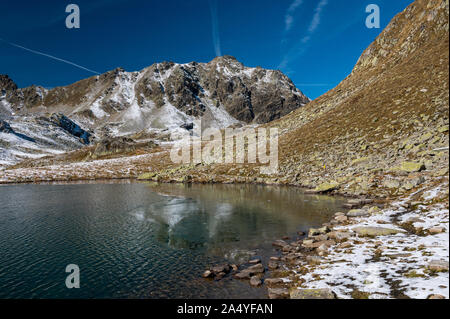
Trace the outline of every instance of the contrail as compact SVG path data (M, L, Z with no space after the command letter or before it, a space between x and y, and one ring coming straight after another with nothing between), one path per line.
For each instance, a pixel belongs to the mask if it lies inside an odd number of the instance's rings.
M5 42L10 45L24 50L32 53L50 58L76 67L94 74L100 74L99 72L95 71L92 70L77 64L70 61L59 58L45 53L30 49L14 43L5 40L1 38L0 39L0 40Z
M217 12L217 0L211 0L209 1L211 14L212 24L212 31L213 41L215 49L215 52L216 56L221 56L221 50L220 41L219 28Z

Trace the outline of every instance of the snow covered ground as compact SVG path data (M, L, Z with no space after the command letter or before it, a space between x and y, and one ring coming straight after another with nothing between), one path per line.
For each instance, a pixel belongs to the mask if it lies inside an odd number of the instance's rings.
M435 293L449 299L449 274L448 270L449 254L449 233L448 181L438 186L412 194L407 198L396 202L389 208L367 217L352 218L350 225L334 227L334 231L350 232L353 236L346 242L330 248L318 266L303 264L309 271L306 275L302 276L305 282L301 288L330 288L340 298L352 298L355 289L369 298L373 299L382 298L398 298L405 297L424 299ZM401 231L397 234L370 238L360 236L353 231L357 227L381 227ZM401 226L407 223L411 224L418 233L407 231ZM418 203L413 202L413 208L408 208L408 203L417 196L421 197Z

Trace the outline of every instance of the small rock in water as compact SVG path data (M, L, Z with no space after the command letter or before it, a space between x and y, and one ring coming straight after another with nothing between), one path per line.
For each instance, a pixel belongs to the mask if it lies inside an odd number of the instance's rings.
M253 287L257 287L263 284L262 283L262 282L260 278L256 276L254 276L250 278L250 285L255 286Z
M225 265L221 265L215 266L211 269L212 272L216 274L223 272L224 273L229 273L231 269L230 265L226 264Z
M277 247L283 247L287 245L289 245L283 240L277 240L271 244L274 246Z
M249 263L252 264L257 264L261 263L261 259L252 259L254 260L250 260Z
M204 278L208 278L213 277L213 273L209 270L208 270L204 272L202 276Z

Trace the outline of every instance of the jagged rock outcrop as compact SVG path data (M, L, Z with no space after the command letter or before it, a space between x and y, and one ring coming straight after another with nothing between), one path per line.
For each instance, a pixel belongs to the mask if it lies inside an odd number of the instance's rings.
M76 136L82 140L84 144L89 144L92 134L84 130L77 124L64 115L60 113L55 113L50 116L50 120L55 124L63 129L72 135Z
M0 99L0 103L7 103L13 112L22 113L47 110L55 111L80 120L92 129L102 126L107 130L117 128L122 133L131 133L150 128L161 129L174 128L200 117L205 118L208 126L225 127L241 122L248 123L266 123L289 113L311 101L302 92L297 89L290 79L279 71L267 70L260 68L248 68L231 56L219 57L208 63L196 63L178 64L171 62L157 63L138 72L127 72L120 68L111 71L104 74L86 79L65 87L59 87L49 90L36 86L20 89L6 76L2 76L4 94Z

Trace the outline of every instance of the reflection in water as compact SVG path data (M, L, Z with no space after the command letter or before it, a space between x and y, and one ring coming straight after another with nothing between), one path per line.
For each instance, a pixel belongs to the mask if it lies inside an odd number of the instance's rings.
M249 185L183 185L135 183L115 183L109 184L18 185L0 186L0 297L25 298L47 297L68 298L199 298L212 297L216 298L265 297L264 288L252 288L246 283L230 279L214 283L201 279L199 275L210 265L226 261L241 263L256 255L264 259L273 253L271 242L276 239L315 227L326 221L342 204L341 199L323 196L303 195L300 189L284 187L268 187ZM82 289L72 291L65 288L65 266L71 263L79 264L82 276Z

